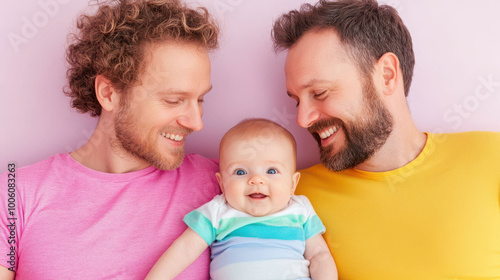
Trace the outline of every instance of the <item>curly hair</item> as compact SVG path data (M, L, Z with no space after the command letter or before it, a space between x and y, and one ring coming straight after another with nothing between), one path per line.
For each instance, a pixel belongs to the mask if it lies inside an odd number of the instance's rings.
M111 0L106 3L99 3L99 7L96 13L92 15L81 15L77 21L77 32L72 34L72 41L67 51L67 59L69 66L67 73L68 84L64 89L64 93L71 98L71 106L75 108L82 113L90 112L92 116L100 116L102 108L97 99L94 86L96 75L102 75L109 79L117 91L124 92L139 80L144 70L144 59L147 45L171 41L197 43L209 50L215 50L218 46L218 39L219 29L215 21L205 8L192 9L183 4L178 0Z
M334 1L321 0L315 5L303 4L299 10L293 10L277 19L273 25L272 36L276 52L290 48L308 31L314 29L334 29L339 35L341 41L346 48L348 55L354 60L361 71L366 75L372 72L374 64L385 53L392 52L399 58L403 76L405 96L408 96L412 79L415 61L411 35L396 11L393 7L386 5L380 5L374 0L344 0Z

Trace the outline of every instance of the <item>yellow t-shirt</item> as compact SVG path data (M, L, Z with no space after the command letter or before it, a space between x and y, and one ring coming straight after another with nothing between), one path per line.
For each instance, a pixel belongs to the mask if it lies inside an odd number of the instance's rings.
M427 142L421 154L414 160L401 168L386 172L369 172L353 169L333 173L320 164L301 171L302 175L297 192L308 197L327 229L324 236L337 264L340 279L353 280L376 280L489 279L500 279L500 132L469 132L450 134L428 134Z

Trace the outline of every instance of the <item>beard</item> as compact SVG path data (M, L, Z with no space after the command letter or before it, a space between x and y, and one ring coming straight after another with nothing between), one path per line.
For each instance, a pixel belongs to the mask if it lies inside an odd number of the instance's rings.
M182 164L184 156L184 146L174 148L170 148L167 154L161 152L158 148L158 137L161 137L162 130L158 132L152 131L148 133L137 121L138 117L134 117L131 113L127 100L120 105L119 111L114 120L117 144L123 148L127 152L134 157L145 161L157 168L161 170L172 170L177 168ZM189 129L185 128L164 127L163 131L167 132L187 135L193 131Z
M318 143L320 150L320 159L324 166L333 171L340 171L355 167L369 158L384 145L393 128L393 120L392 116L378 96L371 80L367 77L364 84L363 112L358 119L350 123L344 122L338 118L334 118L318 121L310 127L308 129ZM338 152L332 155L334 148L334 143L327 146L321 146L321 138L317 132L333 125L338 126L338 130L343 130L345 135L345 146L341 148Z

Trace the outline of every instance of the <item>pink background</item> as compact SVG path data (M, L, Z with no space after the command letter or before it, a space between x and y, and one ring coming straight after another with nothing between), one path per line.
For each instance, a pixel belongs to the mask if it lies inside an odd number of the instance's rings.
M76 15L87 7L87 0L31 0L27 1L4 1L0 13L0 59L1 63L0 87L0 172L6 171L8 161L21 166L31 164L57 153L73 151L87 140L95 127L96 119L75 112L69 105L69 99L61 92L65 82L65 57L66 35L73 25ZM384 2L397 8L413 36L416 64L413 84L408 101L417 126L423 131L438 132L452 132L472 130L500 131L500 16L500 1L494 0L467 1L463 0L388 0ZM288 128L295 136L299 145L299 167L305 167L318 162L316 144L307 131L297 126L295 103L285 95L283 65L285 54L274 55L269 32L273 22L279 15L309 0L193 0L207 7L219 18L223 31L221 49L212 55L212 83L214 88L205 100L204 130L188 137L187 150L210 158L217 157L219 141L225 131L243 118L262 117L273 119Z

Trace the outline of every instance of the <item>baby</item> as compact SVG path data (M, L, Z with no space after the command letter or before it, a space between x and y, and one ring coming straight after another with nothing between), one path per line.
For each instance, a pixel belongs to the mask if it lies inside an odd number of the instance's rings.
M211 201L186 215L184 220L188 228L168 249L155 264L146 279L172 279L186 268L210 245L211 251L210 277L214 280L221 279L337 279L336 267L322 234L325 228L306 197L293 195L301 174L296 171L296 143L291 133L278 124L265 119L250 119L242 122L230 129L221 140L219 152L219 171L216 176L223 194L217 196Z

